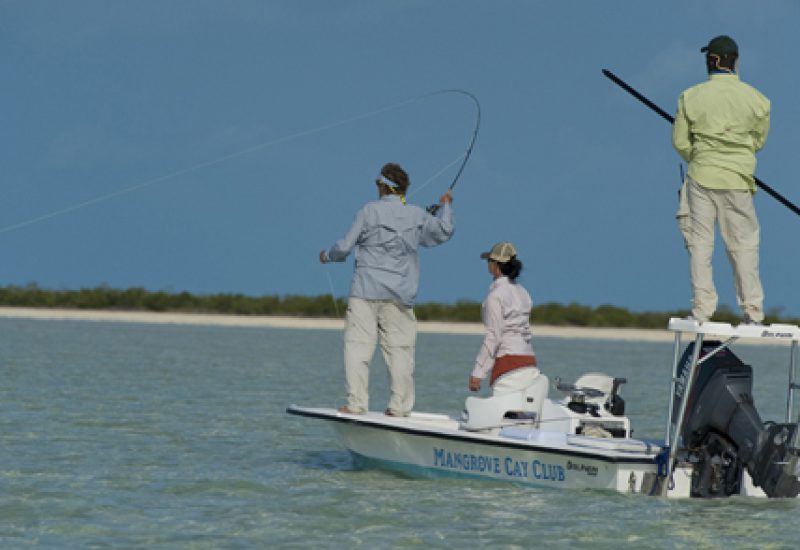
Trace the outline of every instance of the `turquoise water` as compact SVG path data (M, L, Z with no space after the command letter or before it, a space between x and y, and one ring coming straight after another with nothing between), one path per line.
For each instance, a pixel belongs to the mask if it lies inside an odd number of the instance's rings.
M53 321L0 320L0 548L436 548L496 546L502 548L797 548L794 523L800 511L800 502L735 498L716 501L677 501L610 493L547 490L472 479L419 479L374 469L359 469L326 424L284 414L287 405L339 406L344 402L341 333L330 331L172 326ZM568 381L588 370L629 378L623 392L636 436L662 438L672 347L666 344L551 339L539 338L536 347L543 371ZM454 413L460 411L479 337L423 334L419 338L417 358L417 410ZM756 367L755 400L763 418L782 420L785 406L786 358L783 348L739 346L736 352ZM385 369L377 355L371 382L373 410L384 408L387 398Z

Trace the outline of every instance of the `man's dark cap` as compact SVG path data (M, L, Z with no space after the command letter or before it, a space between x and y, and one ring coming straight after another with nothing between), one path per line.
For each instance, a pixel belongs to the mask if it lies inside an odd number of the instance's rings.
M712 39L707 46L702 47L700 51L704 53L715 54L721 56L735 55L738 56L738 47L735 41L727 35L721 35Z

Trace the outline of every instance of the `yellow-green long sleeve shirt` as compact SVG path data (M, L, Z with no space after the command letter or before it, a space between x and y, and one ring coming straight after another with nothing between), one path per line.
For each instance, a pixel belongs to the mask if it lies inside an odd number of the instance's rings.
M673 146L688 164L688 175L703 187L717 189L746 189L754 192L756 188L753 176L756 165L755 152L763 148L769 129L770 101L751 85L741 82L737 74L711 74L708 81L696 85L684 91L679 98L672 134Z

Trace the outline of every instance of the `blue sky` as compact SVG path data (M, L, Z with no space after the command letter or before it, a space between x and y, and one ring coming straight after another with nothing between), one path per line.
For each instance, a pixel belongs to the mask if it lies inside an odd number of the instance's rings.
M793 1L435 1L72 1L0 0L0 58L6 76L0 90L0 185L0 283L66 289L103 285L205 293L347 295L353 263L320 266L316 255L345 233L360 205L375 197L374 178L383 162L400 162L411 174L411 202L434 203L451 182L458 164L422 185L465 152L475 121L475 109L466 97L451 93L408 102L431 91L461 87L479 97L483 117L478 142L455 190L456 234L449 244L421 252L420 301L482 300L490 281L478 254L498 240L514 241L526 268L522 278L537 302L612 304L640 311L689 308L688 263L674 219L680 172L679 158L670 145L670 126L602 76L608 67L671 114L680 91L706 78L700 47L717 34L730 34L740 44L742 77L773 100L772 129L756 175L796 204L800 201L795 165L800 117L798 76L791 64L800 4ZM800 316L798 233L800 218L761 191L755 199L762 227L762 275L768 308ZM735 307L730 268L719 240L714 269L721 302Z

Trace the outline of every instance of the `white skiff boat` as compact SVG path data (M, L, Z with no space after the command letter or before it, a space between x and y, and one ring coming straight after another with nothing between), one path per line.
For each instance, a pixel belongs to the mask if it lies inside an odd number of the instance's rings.
M797 418L792 419L795 374L800 328L790 325L739 325L671 319L667 328L675 333L672 390L664 441L634 440L619 388L626 380L597 373L584 374L573 385L554 380L560 397L548 398L549 382L544 376L523 392L486 398L468 397L461 416L416 412L407 417L391 417L375 412L359 415L340 413L336 409L289 406L289 414L326 421L334 427L344 447L365 462L421 476L472 476L541 486L574 489L601 489L678 497L714 497L734 495L793 497L799 493ZM739 338L780 340L790 348L786 420L782 423L762 422L750 396L753 370L734 355L729 346ZM695 337L683 349L682 333Z

